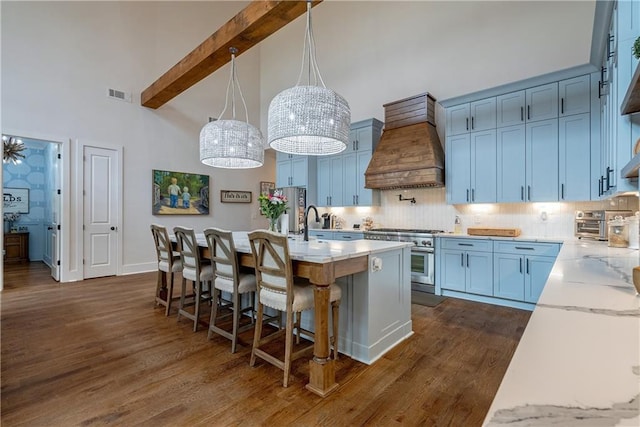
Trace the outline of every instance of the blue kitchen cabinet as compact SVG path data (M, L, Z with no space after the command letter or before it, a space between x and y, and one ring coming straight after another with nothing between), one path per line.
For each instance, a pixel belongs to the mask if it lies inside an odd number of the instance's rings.
M636 0L621 0L616 3L616 10L613 10L617 17L617 38L620 40L636 39L640 34L640 1Z
M556 243L545 243L522 241L511 241L506 240L494 242L494 282L493 286L494 296L511 300L532 303L536 303L547 281L560 249L560 245Z
M558 117L558 82L547 84L528 89L525 92L526 109L525 113L526 121L531 122L556 118Z
M328 230L320 229L310 229L308 232L309 237L314 237L318 240L334 240L334 232Z
M310 184L309 177L313 176L315 182L316 168L316 162L315 157L302 156L289 154L285 153L277 152L276 157L276 187L305 187Z
M471 179L471 138L468 133L463 135L450 136L446 138L446 165L445 172L447 185L445 187L447 202L451 204L461 204L470 202L469 187Z
M449 160L445 169L447 184L448 203L490 203L496 201L496 130L473 132L468 135L460 135L447 138L447 156Z
M521 124L497 129L497 202L521 202L525 201L526 176L525 170L526 160L526 148L525 125Z
M438 252L440 260L440 287L445 290L450 290L473 294L491 296L493 292L493 264L492 241L480 239L469 239L441 238L440 247Z
M525 106L525 91L524 90L497 96L497 128L512 126L526 123L525 122L525 116L524 112Z
M370 206L379 204L379 192L374 190L365 188L365 173L372 156L372 151L368 150L366 151L359 151L355 153L351 153L344 155L344 202L343 206Z
M317 182L318 188L318 199L317 204L320 206L344 206L343 195L344 191L343 174L343 161L344 159L342 155L333 155L331 156L325 156L321 157L317 160L318 164L318 178Z
M465 133L493 129L496 127L496 98L492 97L451 107L446 110L447 130L447 136L453 136Z
M559 125L559 183L560 201L580 201L589 200L591 196L591 176L590 157L591 153L590 138L590 112L580 114L560 117L558 121Z
M559 172L558 167L558 118L525 124L526 138L526 165L525 169L526 183L525 195L527 201L534 202L557 201L559 196L558 185Z
M560 103L558 116L561 117L590 112L591 94L590 75L587 74L558 82L559 101Z
M344 241L359 240L364 239L364 233L358 232L337 231L333 233L334 240L340 240Z

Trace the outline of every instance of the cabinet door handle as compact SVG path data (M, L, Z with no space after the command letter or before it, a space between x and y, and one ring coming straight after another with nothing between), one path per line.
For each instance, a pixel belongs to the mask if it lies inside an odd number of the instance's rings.
M564 184L565 183L561 184L561 198L563 201L565 197L564 192Z
M463 246L472 247L475 245L471 243L458 243L458 246Z
M531 198L531 187L529 184L527 187L527 198L530 202Z
M356 202L355 195L353 195L352 198L352 204L354 204L355 206Z
M528 257L526 260L526 274L530 274L529 261Z
M359 140L356 140L356 151L360 150L359 149Z
M561 98L561 114L564 114L564 98Z
M466 263L468 269L469 266L469 255L467 252L466 257Z
M608 59L612 58L615 54L615 52L612 48L612 43L614 43L615 37L615 35L611 34L609 34L609 42L607 45L607 49L608 53L607 55Z
M604 193L603 184L604 178L602 175L599 180L599 196L602 196Z
M461 253L461 267L464 267L464 253Z
M329 196L329 204L332 205L332 196Z
M474 118L472 115L471 120L471 128L473 131L474 127Z
M519 258L519 272L522 273L522 258Z
M466 130L469 130L469 120L470 119L466 118Z
M356 197L356 205L359 205L359 195L354 196Z
M521 200L523 201L525 200L524 193L524 186L521 186Z
M516 246L515 249L522 250L535 250L535 248L531 247L526 247Z
M530 120L530 105L528 105L527 108L527 120Z
M475 189L471 189L471 201L474 202L475 200Z
M469 189L467 189L466 192L466 200L467 202L471 201L469 199Z
M522 106L520 107L521 113L521 121L524 121L524 107Z
M613 171L613 169L609 167L607 167L606 172L606 178L605 176L606 183L606 188L607 192L610 188L614 187L613 186L609 184L611 180L610 175Z
M356 140L352 141L352 151L355 151L356 150L355 145L355 141Z

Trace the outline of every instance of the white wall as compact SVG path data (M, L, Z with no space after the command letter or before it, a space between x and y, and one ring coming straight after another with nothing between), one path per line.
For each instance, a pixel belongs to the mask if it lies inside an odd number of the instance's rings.
M1 26L2 60L2 132L20 132L22 136L45 134L65 136L81 145L86 143L124 147L124 184L122 229L123 237L123 272L139 271L153 265L154 253L149 224L155 222L172 227L179 224L201 229L208 226L236 229L253 229L267 224L256 215L259 181L275 181L274 155L268 155L265 167L253 170L231 171L210 168L199 163L198 133L209 116L217 117L222 110L229 73L228 65L157 110L140 107L140 93L244 6L247 2L2 2ZM162 169L209 174L211 179L211 215L205 216L151 216L151 169ZM237 57L238 74L248 106L251 123L259 124L259 53L256 48ZM253 205L219 203L222 189L253 191ZM110 100L105 96L108 87L133 93L133 103ZM71 256L76 262L81 258L80 247L72 243ZM72 219L72 230L81 230L81 221ZM80 195L72 203L81 203ZM76 235L74 242L82 242Z

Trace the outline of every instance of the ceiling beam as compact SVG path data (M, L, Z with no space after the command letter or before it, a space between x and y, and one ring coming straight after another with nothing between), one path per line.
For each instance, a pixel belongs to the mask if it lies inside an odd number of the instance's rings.
M197 83L231 61L229 47L235 47L242 54L275 32L306 12L307 1L269 1L255 0L248 5L143 91L141 95L141 104L146 107L156 109ZM323 0L314 0L312 6L319 4Z

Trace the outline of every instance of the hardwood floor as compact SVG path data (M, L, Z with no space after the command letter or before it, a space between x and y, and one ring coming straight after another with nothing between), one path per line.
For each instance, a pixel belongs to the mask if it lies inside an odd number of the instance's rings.
M294 363L289 388L282 388L282 371L259 360L255 368L249 367L250 347L240 345L237 354L230 354L230 341L217 336L208 342L205 329L192 333L190 320L176 322L175 312L167 318L160 307L154 308L155 273L148 273L62 284L52 281L44 264L34 262L26 266L5 266L5 289L1 295L1 421L3 426L69 426L134 425L163 426L225 425L351 425L480 426L529 318L529 312L448 298L435 308L412 305L413 335L369 367L344 356L337 361L338 390L324 400L304 389L309 367L303 359Z

